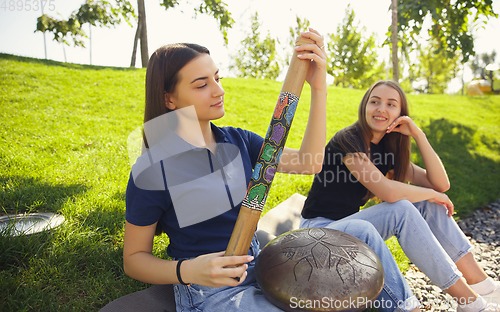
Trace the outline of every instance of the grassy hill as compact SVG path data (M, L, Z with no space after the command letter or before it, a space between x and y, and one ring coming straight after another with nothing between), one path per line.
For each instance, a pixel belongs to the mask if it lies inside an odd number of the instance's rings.
M143 118L145 70L75 65L0 54L0 213L41 212L56 212L65 216L67 222L54 232L24 237L10 238L0 235L0 311L93 311L120 296L148 286L123 275L122 258L125 189L130 170L127 149L127 136L140 125ZM409 95L412 117L425 132L447 169L452 185L448 194L456 206L458 217L464 217L474 209L500 197L500 96L467 97L443 95ZM226 78L222 82L226 92L225 102L226 116L215 123L221 126L230 125L245 128L264 136L281 87L280 81ZM330 87L328 98L328 137L356 120L357 108L364 91ZM306 195L312 180L310 176L279 175L274 181L266 206L266 211L296 192ZM310 93L306 84L286 146L298 148L304 131L307 118ZM155 255L167 257L162 248L169 241L167 236L156 237ZM424 166L414 148L413 161Z

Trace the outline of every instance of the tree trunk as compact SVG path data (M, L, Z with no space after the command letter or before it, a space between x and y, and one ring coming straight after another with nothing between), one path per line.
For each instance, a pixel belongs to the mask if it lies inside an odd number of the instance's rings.
M398 40L397 35L398 31L397 20L398 13L397 12L397 0L392 0L392 21L391 30L392 52L393 74L393 80L397 82L399 81L399 72L398 51Z
M130 67L135 67L136 61L137 44L139 39L142 28L142 24L139 20L138 22L138 25L134 40L133 50Z
M465 85L464 76L465 68L465 64L463 64L462 68L462 72L461 83L462 81L461 93L462 97L464 94Z
M92 65L92 34L91 30L92 24L89 23L89 44L90 60L90 65Z
M144 0L138 0L139 22L140 24L141 22L140 43L141 53L142 67L146 69L149 58L147 36L146 17Z
M130 67L135 67L136 62L137 44L140 39L141 61L142 68L146 68L149 59L147 39L147 31L146 22L145 5L144 0L138 0L138 24L136 33L134 39L133 51L131 59L131 63Z

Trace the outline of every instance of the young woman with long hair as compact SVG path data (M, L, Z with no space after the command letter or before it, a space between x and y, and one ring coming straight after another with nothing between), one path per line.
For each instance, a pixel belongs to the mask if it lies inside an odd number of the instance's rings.
M409 116L408 102L402 89L396 82L380 81L367 90L359 106L358 119L354 124L337 132L326 146L322 171L315 176L302 212L301 227L323 227L338 228L352 222L366 222L365 226L374 227L384 241L395 235L408 258L438 286L457 299L458 311L500 311L500 283L489 278L473 257L471 245L452 217L454 205L445 193L450 187L448 176L440 159L429 143L424 133ZM406 283L398 284L387 278L383 293L389 299L392 293L398 300L409 302L414 297ZM421 168L410 161L411 138L416 142L426 169ZM384 202L365 209L359 210L369 199L375 197ZM381 257L384 267L391 267L391 261Z
M224 90L221 85L219 69L213 61L207 49L195 44L173 44L157 49L150 58L146 74L146 98L143 153L133 167L126 194L126 218L123 256L125 273L135 279L152 284L173 284L178 311L274 311L279 310L266 300L256 283L254 272L254 259L259 253L258 241L254 237L248 256L223 256L227 246L264 139L256 134L240 128L215 126L212 122L224 116ZM300 149L284 148L277 171L312 175L320 171L326 132L326 56L323 37L314 29L300 35L316 43L302 45L295 48L300 59L310 61L306 81L311 85L311 103L308 122ZM152 254L154 234L158 223L169 238L167 253L173 260L160 259ZM145 127L153 122L162 129L161 117L177 113L175 119L170 117L172 132L162 131L153 133ZM320 155L318 162L308 163L295 161L308 158L302 155ZM225 205L230 209L220 210Z

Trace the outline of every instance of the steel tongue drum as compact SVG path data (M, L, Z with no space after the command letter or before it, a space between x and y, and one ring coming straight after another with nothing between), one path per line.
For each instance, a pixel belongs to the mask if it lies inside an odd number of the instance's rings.
M305 228L284 233L267 244L257 258L255 268L257 281L269 301L284 311L362 311L379 296L384 284L384 270L378 257L369 246L354 236L336 230L325 228Z

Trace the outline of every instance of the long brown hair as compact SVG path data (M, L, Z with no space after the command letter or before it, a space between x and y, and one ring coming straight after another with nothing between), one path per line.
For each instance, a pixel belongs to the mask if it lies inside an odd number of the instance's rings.
M373 89L380 85L386 85L394 89L399 93L401 101L401 109L400 116L409 116L409 108L407 99L404 92L397 82L391 81L386 81L382 80L377 82L370 87L362 98L358 111L358 120L350 126L338 132L335 137L344 151L352 153L353 150L363 152L356 143L356 136L362 139L364 149L372 160L372 155L368 154L370 142L373 136L372 132L366 120L366 107L369 101ZM410 137L397 132L392 132L384 135L383 140L387 152L394 155L394 163L389 165L389 170L394 170L391 179L402 182L406 182L406 178L410 163L411 141ZM368 199L374 196L369 190L365 199Z
M149 60L146 73L145 92L145 102L144 123L169 112L171 110L166 107L165 98L165 93L173 93L179 80L179 71L188 63L203 53L210 54L208 49L200 45L187 43L177 43L160 47L152 54ZM158 235L162 233L162 227L158 221L154 235ZM143 137L144 143L143 148L149 148L145 133L143 132Z
M160 47L152 54L149 60L146 73L145 92L145 102L144 123L145 123L170 111L166 106L165 99L165 93L173 93L179 80L179 72L187 63L204 53L210 54L208 49L200 45L188 43L177 43ZM144 142L146 147L148 146L145 136L143 135Z

